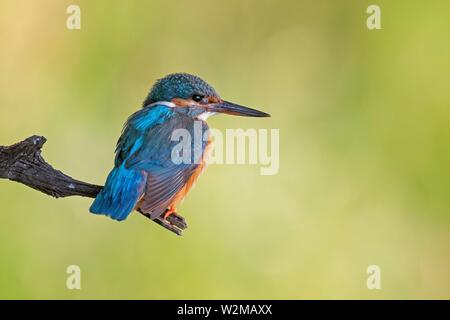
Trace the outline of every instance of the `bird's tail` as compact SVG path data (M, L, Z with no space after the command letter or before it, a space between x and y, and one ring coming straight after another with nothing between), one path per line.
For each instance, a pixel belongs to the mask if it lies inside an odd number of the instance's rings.
M144 173L131 169L126 169L123 165L113 169L108 176L107 180L104 187L95 199L90 208L90 212L97 214L103 214L119 221L127 219L127 217L135 207L137 202L142 194L146 181L146 177Z

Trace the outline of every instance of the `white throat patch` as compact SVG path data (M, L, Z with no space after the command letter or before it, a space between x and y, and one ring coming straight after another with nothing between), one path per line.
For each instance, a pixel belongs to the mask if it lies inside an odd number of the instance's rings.
M197 116L197 119L205 121L211 116L216 114L216 112L212 112L206 111L208 112L204 112Z

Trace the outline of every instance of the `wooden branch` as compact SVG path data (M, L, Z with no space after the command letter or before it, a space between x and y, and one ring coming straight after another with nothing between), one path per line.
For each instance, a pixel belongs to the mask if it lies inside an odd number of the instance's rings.
M75 180L50 166L41 156L41 149L47 138L40 136L33 136L11 146L5 147L0 146L0 178L6 178L26 185L39 191L57 198L71 196L82 196L95 198L102 188L102 186L94 185Z
M34 135L20 142L10 146L0 146L0 178L7 179L21 183L56 198L72 196L79 196L95 198L103 187L98 185L91 184L74 179L49 165L41 156L41 149L46 141L46 137ZM180 236L183 230L187 228L187 224L183 217L176 214L170 215L166 221L162 216L152 220L149 215L139 211L143 215L158 224Z

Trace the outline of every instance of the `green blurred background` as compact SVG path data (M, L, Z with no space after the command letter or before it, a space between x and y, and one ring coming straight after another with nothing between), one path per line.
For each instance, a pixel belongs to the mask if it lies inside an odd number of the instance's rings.
M0 179L0 298L125 298L129 299L354 298L450 298L450 125L450 41L450 2L438 1L375 1L382 9L382 30L369 31L366 27L366 9L373 1L246 1L46 1L0 0L0 145L9 145L35 133L48 137L43 154L52 165L78 179L102 185L112 165L115 144L127 116L138 109L154 80L174 71L196 73L215 86L224 98L272 113L270 120L218 116L209 121L214 128L280 128L280 171L275 176L261 176L257 165L211 165L178 211L189 220L189 229L179 238L135 213L123 224L87 212L92 199L76 197L56 200L17 183ZM66 290L66 267L72 263L82 267L82 290ZM366 266L374 264L381 266L382 289L370 291L366 286ZM66 29L66 7L73 2L81 7L81 30Z

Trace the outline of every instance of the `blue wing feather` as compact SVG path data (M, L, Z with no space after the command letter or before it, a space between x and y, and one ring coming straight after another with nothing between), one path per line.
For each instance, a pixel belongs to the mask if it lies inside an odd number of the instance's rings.
M150 129L163 123L169 119L175 113L169 107L161 105L144 108L133 114L127 121L121 136L118 141L116 149L115 166L108 176L105 186L97 196L90 208L91 213L103 214L120 221L125 219L135 207L137 202L144 192L146 187L147 175L146 171L141 168L125 165L127 160L139 153L145 143L150 142L146 135Z
M145 186L146 178L145 173L139 171L126 169L123 165L113 169L108 176L105 186L97 196L90 208L91 213L108 215L113 219L120 221L126 219L129 214L134 208L136 204L143 192Z

